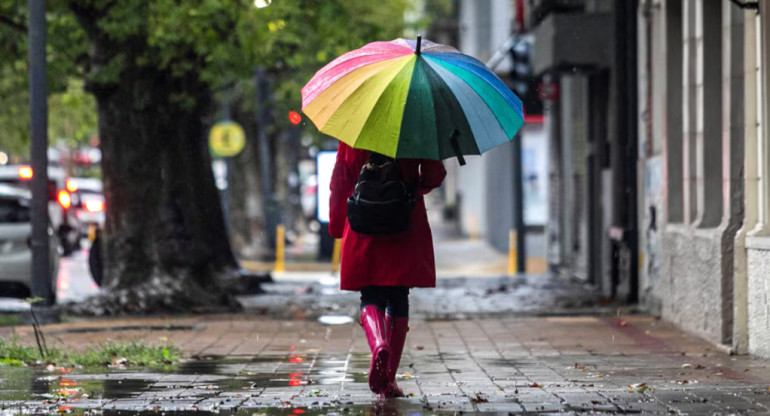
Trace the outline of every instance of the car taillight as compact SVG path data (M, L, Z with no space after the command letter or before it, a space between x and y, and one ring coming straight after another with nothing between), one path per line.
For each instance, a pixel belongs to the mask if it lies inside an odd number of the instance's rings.
M57 195L57 199L62 208L66 209L70 208L72 202L70 194L65 190L60 190Z
M18 175L20 179L24 180L28 180L32 179L33 175L33 171L31 167L29 166L20 166L18 169Z
M96 213L104 211L105 205L103 201L97 200L88 200L83 203L85 210L92 213Z
M66 188L70 193L75 192L79 189L78 188L77 184L70 180L67 180L66 183Z

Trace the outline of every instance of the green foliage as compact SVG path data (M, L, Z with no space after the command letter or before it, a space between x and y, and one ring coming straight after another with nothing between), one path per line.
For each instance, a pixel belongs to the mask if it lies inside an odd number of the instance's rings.
M147 346L140 342L119 343L115 342L108 342L95 348L89 348L85 351L81 353L68 354L64 360L71 365L94 366L99 366L121 364L126 365L149 366L153 367L171 364L179 360L181 353L179 349L173 346L161 346L153 347Z
M12 326L21 325L23 321L19 314L2 314L0 317L0 327L5 326Z
M26 0L0 0L0 71L0 148L25 158L27 153L29 137L29 105L27 61L27 25ZM94 112L94 105L81 107L76 105L58 106L56 100L57 94L68 90L73 78L82 76L82 69L81 65L87 46L85 35L78 25L73 15L62 8L61 2L49 3L47 18L47 89L49 93L51 112L60 115L49 118L49 127L56 131L62 129L61 123L73 124L80 119L79 114L87 111ZM95 129L93 122L90 126L76 127L76 129Z
M16 366L23 365L26 363L35 363L40 357L36 348L27 346L22 346L18 344L18 336L15 336L9 341L0 338L0 366L6 365L11 366Z
M87 144L90 137L97 134L97 116L95 97L84 90L84 83L81 79L70 78L65 90L49 97L49 140L65 139L70 146L74 147L78 145Z
M404 13L413 2L409 0L362 1L358 0L277 0L265 9L254 8L252 0L138 0L53 0L48 2L48 79L50 115L49 124L50 139L64 138L78 142L97 132L94 99L83 89L108 86L119 82L128 68L152 68L169 70L174 76L181 77L194 73L212 93L231 86L248 108L253 101L253 78L255 69L260 66L273 78L276 122L285 126L287 110L298 110L300 106L300 89L316 70L340 54L375 40L388 40L404 35ZM28 139L28 107L26 53L26 0L0 0L0 76L0 147L19 153L26 153ZM85 36L89 33L102 32L100 40L121 46L104 52L95 63L95 36ZM201 91L190 90L171 94L177 100L191 106L198 103ZM93 27L88 25L82 16L95 20Z
M111 365L140 366L155 367L176 363L181 357L181 351L176 347L171 345L161 346L148 346L140 342L133 341L128 343L108 342L98 346L89 348L82 352L65 351L57 348L51 348L45 362L67 367L72 366L96 367ZM4 365L8 366L33 365L41 361L37 348L19 345L17 337L13 337L10 341L0 337L0 367Z

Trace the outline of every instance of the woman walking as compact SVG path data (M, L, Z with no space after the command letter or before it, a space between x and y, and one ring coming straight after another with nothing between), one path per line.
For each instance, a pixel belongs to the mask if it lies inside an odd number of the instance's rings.
M372 391L385 397L402 397L403 393L396 383L395 378L408 330L408 301L409 287L435 287L435 267L432 238L422 195L441 185L446 173L441 161L413 159L400 159L396 161L401 180L411 188L417 190L409 228L401 233L385 235L369 235L357 233L351 229L347 221L347 200L352 194L361 169L370 157L370 151L351 148L341 141L331 182L330 213L329 232L335 238L342 238L340 289L344 290L361 291L361 321L372 355L369 376L369 386Z

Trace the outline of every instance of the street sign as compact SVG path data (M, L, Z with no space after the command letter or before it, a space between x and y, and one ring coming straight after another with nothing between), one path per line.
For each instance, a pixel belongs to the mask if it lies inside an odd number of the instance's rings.
M245 134L243 128L237 123L230 121L222 121L214 125L210 131L209 142L211 151L214 156L223 157L231 157L236 155L241 152L245 144Z

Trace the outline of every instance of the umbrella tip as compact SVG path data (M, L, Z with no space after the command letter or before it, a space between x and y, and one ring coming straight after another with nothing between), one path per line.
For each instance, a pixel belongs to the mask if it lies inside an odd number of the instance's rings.
M422 54L421 53L421 35L418 35L416 41L415 53L418 55Z

